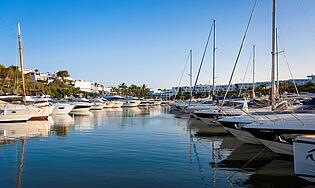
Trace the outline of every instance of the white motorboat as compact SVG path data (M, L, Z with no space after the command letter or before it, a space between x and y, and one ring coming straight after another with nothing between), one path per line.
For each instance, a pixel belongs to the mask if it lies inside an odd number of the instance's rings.
M32 117L34 114L33 110L34 111L38 111L39 109L34 108L30 107L26 107L25 105L11 104L0 102L2 103L0 106L0 123L6 123L21 122L25 122L32 118Z
M104 98L108 101L114 102L114 106L113 104L112 108L119 108L123 106L124 102L125 99L123 97L116 95L112 96L106 96L102 97Z
M114 106L113 104L112 108L118 108L123 107L121 106L125 103L121 101L112 101L114 102Z
M75 106L76 105L65 103L57 103L53 105L54 107L53 112L52 110L52 115L64 115L68 114L72 111Z
M293 140L294 160L294 169L296 176L311 182L315 182L315 135L302 135Z
M157 106L162 104L162 100L156 99L155 98L153 105L156 106Z
M134 99L129 100L127 99L123 104L121 107L136 107L140 105L141 101L139 100L132 100Z
M91 114L89 110L90 110L90 109L93 105L93 104L86 102L76 102L75 104L74 102L74 107L70 112L69 114L76 115L89 115Z
M104 108L111 108L115 105L115 101L109 101L105 99L101 99L104 100Z
M105 102L101 99L93 99L88 102L95 104L89 109L92 110L101 110L106 106Z
M140 105L139 103L139 107L148 107L150 104L151 103L147 100L141 100Z

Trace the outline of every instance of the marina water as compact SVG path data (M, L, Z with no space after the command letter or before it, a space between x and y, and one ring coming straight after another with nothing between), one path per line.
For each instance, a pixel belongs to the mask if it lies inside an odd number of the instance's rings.
M274 187L295 185L299 187L307 184L294 176L292 159L279 156L264 148L240 143L237 139L229 135L221 136L195 136L202 128L199 123L183 118L175 118L173 114L168 114L168 107L155 107L151 108L144 108L106 109L94 112L87 116L55 116L49 121L30 122L26 124L13 124L7 134L15 135L18 139L0 144L0 187L7 187L35 187L168 187ZM22 154L22 141L19 136L26 135L22 166L19 162ZM0 125L1 129L10 125Z

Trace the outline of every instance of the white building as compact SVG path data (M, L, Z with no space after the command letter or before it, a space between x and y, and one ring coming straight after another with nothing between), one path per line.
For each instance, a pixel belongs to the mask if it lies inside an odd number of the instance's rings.
M29 72L30 74L30 80L33 82L47 82L49 83L57 79L56 73L52 73L46 72L48 73L42 73L38 71L31 71Z
M87 92L93 92L94 88L94 82L81 80L75 80L74 83L74 87L78 88L82 91Z
M103 85L95 83L95 82L80 80L75 80L74 83L74 87L78 88L82 91L86 92L99 93L103 93L105 90Z

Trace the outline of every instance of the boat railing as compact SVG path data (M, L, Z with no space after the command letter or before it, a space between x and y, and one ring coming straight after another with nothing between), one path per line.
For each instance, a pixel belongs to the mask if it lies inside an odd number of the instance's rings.
M254 123L262 123L260 122L268 120L271 121L275 126L276 124L276 122L282 120L282 121L286 121L287 124L289 124L288 120L282 116L283 117L279 117L278 115L282 115L276 113L272 116L277 118L270 118L268 115L264 114L260 114L260 116L262 116L266 118L267 119L261 119L256 116L255 116L251 113L241 108L240 110L249 117L252 118ZM288 111L288 113L285 113L291 116L304 126L305 125L307 125L307 123L306 123L292 111ZM226 111L222 106L218 106L218 107L221 111L223 116L227 116L227 112ZM294 123L296 123L295 121Z

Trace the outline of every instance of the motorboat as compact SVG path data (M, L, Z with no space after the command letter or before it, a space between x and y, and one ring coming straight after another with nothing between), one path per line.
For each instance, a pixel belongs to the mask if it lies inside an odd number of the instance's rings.
M72 103L74 104L74 108L71 110L69 114L76 115L90 115L90 111L89 113L90 108L94 105L92 103L84 102L75 102L77 103Z
M105 102L101 99L93 99L88 102L95 104L89 109L92 110L101 110L106 106Z
M127 98L124 102L122 106L120 107L136 107L140 105L141 101L137 98Z
M54 106L54 108L52 112L52 115L64 115L68 114L72 111L75 106L76 105L65 103L56 103L52 105Z
M119 108L123 106L125 98L117 95L112 95L114 96L104 96L103 99L104 97L107 101L111 101L114 102L114 106L113 104L112 108Z

